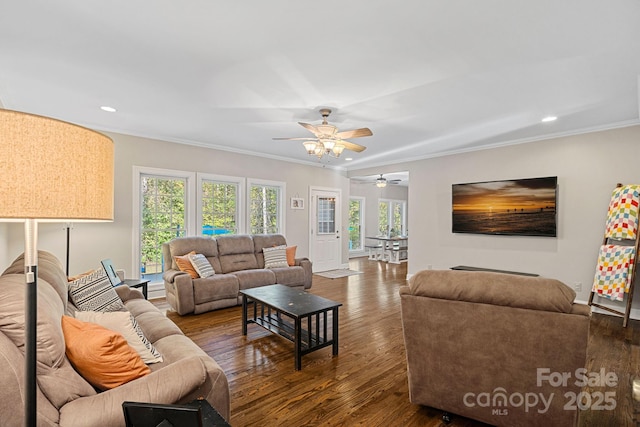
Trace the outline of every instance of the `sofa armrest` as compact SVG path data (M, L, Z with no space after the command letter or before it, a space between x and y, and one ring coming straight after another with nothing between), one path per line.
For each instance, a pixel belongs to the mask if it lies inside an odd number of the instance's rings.
M163 276L164 281L166 281L172 283L175 281L175 277L181 275L188 275L188 273L179 270L169 269L164 272L162 278Z
M167 301L178 314L183 315L194 312L195 306L195 300L193 286L193 280L189 274L178 270L168 269L163 275Z
M124 401L142 402L168 404L182 403L181 399L193 392L207 380L207 374L204 364L197 355L189 358L179 360L148 375L107 391L91 396L79 398L68 403L60 409L60 426L69 427L95 425L124 426L124 419L122 405Z
M120 299L124 302L134 299L145 299L143 294L140 290L135 288L131 288L125 285L121 285L114 288Z
M296 258L294 265L303 267L305 276L304 281L304 289L308 289L311 288L312 282L312 262L307 258Z

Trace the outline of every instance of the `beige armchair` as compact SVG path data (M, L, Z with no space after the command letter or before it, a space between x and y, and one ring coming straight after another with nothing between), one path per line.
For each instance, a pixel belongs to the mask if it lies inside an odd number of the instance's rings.
M557 280L498 273L426 270L413 275L408 286L400 288L403 330L406 349L410 401L498 426L574 426L579 412L569 400L580 393L585 366L590 317L590 307L574 303L575 291Z

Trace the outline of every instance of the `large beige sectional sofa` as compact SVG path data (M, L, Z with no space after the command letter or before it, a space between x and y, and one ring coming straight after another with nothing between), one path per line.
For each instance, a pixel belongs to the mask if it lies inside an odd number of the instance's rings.
M402 320L407 359L410 401L498 426L575 426L578 418L575 397L579 395L584 378L589 334L590 307L574 302L576 294L571 288L557 280L500 273L426 270L417 273L410 278L408 286L400 288Z
M163 275L167 301L175 311L181 315L192 313L197 314L217 309L242 304L242 299L239 290L274 284L278 284L309 289L312 284L312 262L306 258L296 258L293 266L273 268L265 268L263 249L287 245L285 237L279 234L258 234L256 235L224 235L214 238L198 236L176 238L163 245L164 269ZM204 278L193 278L185 272L180 270L175 260L175 256L184 256L192 251L205 256L215 271L215 275Z
M76 310L68 298L68 281L59 260L48 252L40 251L38 256L37 393L37 425L49 427L125 426L122 403L126 401L164 403L184 403L204 397L224 418L229 419L230 412L229 389L226 376L218 364L181 332L179 328L152 304L143 298L139 290L121 286L115 288L126 309L132 314L146 337L162 356L163 362L150 364L151 373L106 391L98 392L76 371L65 353L65 337L61 323L62 315L74 316ZM10 427L24 425L24 404L23 397L25 370L24 341L24 299L25 281L23 256L19 256L0 278L0 425Z

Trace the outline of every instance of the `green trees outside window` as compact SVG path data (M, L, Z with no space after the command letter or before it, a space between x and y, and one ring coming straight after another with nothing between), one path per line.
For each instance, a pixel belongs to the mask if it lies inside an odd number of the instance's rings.
M202 235L237 234L238 230L238 193L239 191L237 183L230 183L210 181L202 181L202 224L203 226Z
M268 234L280 232L279 227L280 191L279 187L264 185L252 184L250 188L250 234Z
M361 226L362 224L362 200L358 199L350 199L349 204L349 251L358 251L363 249L362 244Z
M393 237L406 234L406 216L405 212L406 202L399 200L387 200L381 199L379 202L378 216L379 234L385 236L389 236Z
M143 276L162 273L162 244L169 241L175 237L184 236L186 223L185 208L186 192L185 194L186 180L179 178L170 178L142 175L141 182L142 224L140 236L140 246L141 250L140 267Z

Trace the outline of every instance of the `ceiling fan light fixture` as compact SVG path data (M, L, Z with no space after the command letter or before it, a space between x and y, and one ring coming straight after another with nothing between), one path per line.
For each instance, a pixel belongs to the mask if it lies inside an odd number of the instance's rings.
M313 155L317 157L321 160L324 156L338 158L343 152L346 149L356 152L361 152L365 150L365 146L357 144L347 141L347 139L364 137L373 135L370 129L366 128L355 129L346 131L338 132L338 128L328 123L327 119L332 110L326 108L319 110L323 118L322 124L316 125L300 122L297 123L315 135L315 139L300 138L296 137L292 138L272 138L275 140L296 140L303 141L303 145L308 155Z
M321 142L327 152L329 152L333 149L335 145L335 141L326 139L322 139Z
M316 147L317 145L315 141L306 141L302 143L309 155L313 155L317 153L315 153Z
M378 188L382 188L386 187L387 183L387 182L386 178L382 177L382 174L380 177L376 179L376 185Z

